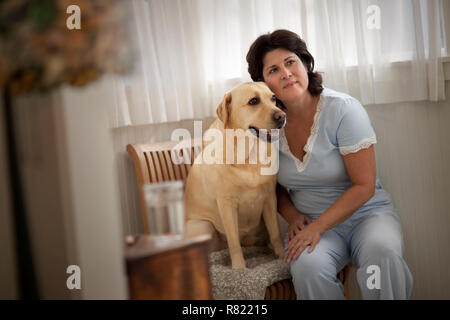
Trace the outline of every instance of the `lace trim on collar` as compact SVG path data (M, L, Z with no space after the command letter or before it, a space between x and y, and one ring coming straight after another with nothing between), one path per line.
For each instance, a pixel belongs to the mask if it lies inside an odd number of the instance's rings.
M323 108L323 98L321 95L319 100L313 122L307 142L304 147L305 154L303 158L303 162L293 155L288 144L285 134L284 127L280 130L281 147L281 151L291 157L294 161L298 172L302 172L305 168L311 156L315 140L316 140L318 133L320 116L321 116Z

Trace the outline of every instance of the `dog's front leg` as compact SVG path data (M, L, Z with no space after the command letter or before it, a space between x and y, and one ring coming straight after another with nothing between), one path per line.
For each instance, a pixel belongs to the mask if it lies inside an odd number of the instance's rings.
M271 243L273 247L274 251L278 258L284 258L284 250L282 242L280 238L280 230L277 217L277 203L276 194L275 194L268 197L264 205L263 212L263 216L266 227L267 228Z
M221 198L217 200L219 212L225 232L226 237L233 269L242 269L246 267L245 261L243 255L242 249L240 244L238 224L238 214L237 201L229 197L227 198Z

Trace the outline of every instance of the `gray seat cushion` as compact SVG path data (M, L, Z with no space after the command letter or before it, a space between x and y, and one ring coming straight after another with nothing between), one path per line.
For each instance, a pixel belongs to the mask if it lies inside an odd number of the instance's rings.
M243 247L243 252L246 263L246 268L242 270L235 270L231 269L231 261L228 249L214 252L209 255L210 269L210 274L212 285L212 295L214 300L260 300L264 299L266 288L274 283L282 280L291 278L289 265L284 260L278 259L270 248L266 247Z

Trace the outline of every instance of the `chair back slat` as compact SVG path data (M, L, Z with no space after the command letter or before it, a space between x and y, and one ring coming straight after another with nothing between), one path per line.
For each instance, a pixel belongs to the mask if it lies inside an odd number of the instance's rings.
M171 181L176 180L175 177L174 170L174 166L170 155L170 151L168 150L163 151L163 153L164 156L168 174L169 181L170 179Z
M145 157L145 166L143 166L141 170L144 172L146 172L148 176L148 180L144 182L143 180L143 182L144 184L154 182L156 177L156 170L153 159L150 153L146 152L143 152L143 156Z
M187 168L185 164L182 164L178 167L180 167L182 180L185 181L186 181L188 173L189 168Z
M156 151L154 156L158 158L158 162L160 166L161 170L161 180L158 181L161 182L169 181L169 178L168 171L164 156L163 151Z
M175 177L175 180L181 180L185 181L184 180L181 174L181 166L183 165L179 165L173 164L173 168Z
M153 159L156 171L156 178L154 181L155 183L162 182L164 181L161 167L161 163L159 158L157 152L150 152L151 155Z
M146 216L145 196L143 190L144 185L150 183L156 183L175 180L179 180L186 181L191 165L190 163L184 163L176 164L172 161L171 154L172 149L180 143L176 141L169 141L160 143L146 144L131 144L127 145L127 151L132 158L136 173L137 178L140 201L142 217L144 224L144 228L146 233L150 232ZM195 156L201 149L201 139L193 139L189 141L184 141L178 154L182 156L189 154L192 164Z

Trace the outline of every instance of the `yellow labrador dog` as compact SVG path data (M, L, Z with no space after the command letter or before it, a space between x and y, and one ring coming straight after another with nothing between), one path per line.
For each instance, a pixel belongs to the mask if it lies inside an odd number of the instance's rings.
M265 146L270 155L270 142L275 136L262 134L266 130L273 133L279 132L269 130L282 128L286 120L286 114L277 107L274 93L262 82L250 82L239 85L226 94L217 108L218 119L215 120L203 137L204 142L209 133L214 132L216 147L212 152L211 143L204 147L202 151L196 158L187 178L185 191L186 225L187 236L210 234L212 238L212 251L223 249L228 245L233 269L241 269L246 267L241 246L266 245L269 239L276 256L284 258L284 250L282 245L277 217L276 189L276 171L272 174L261 174L261 170L269 165L262 163L259 155L250 164L251 156L255 156L256 145ZM245 149L234 136L230 138L230 133L247 130ZM237 161L235 157L245 158L244 163Z

